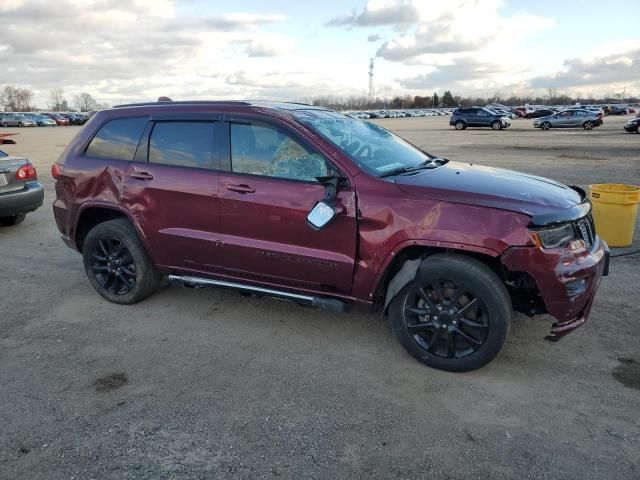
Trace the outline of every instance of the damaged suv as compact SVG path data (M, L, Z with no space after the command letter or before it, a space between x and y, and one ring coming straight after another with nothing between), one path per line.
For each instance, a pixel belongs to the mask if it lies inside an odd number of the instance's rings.
M505 342L514 310L529 315L548 313L556 319L547 338L554 341L583 324L588 318L597 288L608 269L609 255L606 243L596 235L586 194L580 189L538 177L439 158L422 151L383 128L326 109L298 104L263 102L160 102L121 106L94 114L52 167L57 197L52 207L63 242L82 253L85 271L92 286L107 300L125 305L141 301L157 290L164 278L190 286L215 286L286 299L335 311L344 311L356 303L387 312L393 331L410 354L428 366L451 371L472 371L492 361Z

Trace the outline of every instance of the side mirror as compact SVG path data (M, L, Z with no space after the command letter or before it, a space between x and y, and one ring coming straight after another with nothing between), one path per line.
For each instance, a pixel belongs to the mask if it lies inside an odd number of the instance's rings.
M325 190L324 199L316 203L312 210L308 213L307 220L308 224L315 230L320 230L326 227L337 215L334 207L337 190L340 178L333 176L328 176L326 177L316 177L319 182L324 186Z
M317 203L309 213L307 217L307 221L310 226L316 230L320 230L327 226L337 215L337 214L333 206L328 204L326 201L322 200Z

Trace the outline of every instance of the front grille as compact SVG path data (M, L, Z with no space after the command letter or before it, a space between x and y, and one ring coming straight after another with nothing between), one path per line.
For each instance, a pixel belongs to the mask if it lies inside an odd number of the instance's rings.
M574 227L578 235L578 238L582 239L590 251L594 244L596 234L595 227L591 212L588 215L574 222Z

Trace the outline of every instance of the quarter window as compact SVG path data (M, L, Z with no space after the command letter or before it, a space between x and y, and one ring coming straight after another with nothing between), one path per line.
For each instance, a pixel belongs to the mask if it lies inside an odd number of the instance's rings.
M86 151L87 156L120 160L132 161L148 119L145 117L132 118L116 119L109 121L104 125L100 129L91 141Z
M316 181L316 177L327 176L330 169L322 156L310 150L291 137L272 127L259 125L231 123L231 163L233 172L307 181Z
M214 133L215 123L211 122L186 122L156 122L150 137L149 148L149 162L153 163L186 167L213 168Z

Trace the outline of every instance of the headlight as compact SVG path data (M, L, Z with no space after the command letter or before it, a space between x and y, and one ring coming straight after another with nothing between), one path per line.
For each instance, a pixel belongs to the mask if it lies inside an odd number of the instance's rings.
M538 239L540 244L545 248L554 248L563 247L576 238L575 231L572 224L565 224L563 226L532 231L532 234Z

